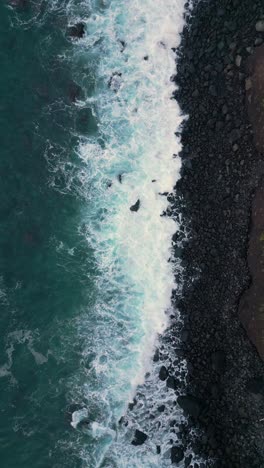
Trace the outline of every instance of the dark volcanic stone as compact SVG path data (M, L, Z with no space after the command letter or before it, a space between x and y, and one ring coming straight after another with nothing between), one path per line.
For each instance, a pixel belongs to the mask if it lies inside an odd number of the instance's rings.
M147 440L148 436L140 430L136 429L135 431L134 438L131 443L136 446L141 445L143 445L146 440Z
M182 328L189 330L185 340L180 343L188 368L186 395L178 398L178 403L189 417L189 431L185 435L184 443L205 460L205 466L209 468L233 468L264 467L264 427L261 422L264 415L264 401L261 391L262 383L247 383L264 374L264 366L240 322L250 325L252 342L263 345L263 325L264 309L262 272L264 261L264 229L256 230L256 219L260 220L260 210L263 206L264 194L259 194L259 202L252 205L253 196L264 174L263 151L258 152L253 142L263 149L264 95L264 50L257 52L255 47L262 36L255 26L263 14L263 3L259 0L212 0L203 2L195 0L186 15L187 26L183 29L181 46L177 52L176 98L184 115L188 116L182 127L182 162L191 158L191 167L183 164L181 170L181 178L177 183L173 208L182 222L188 238L183 242L181 258L183 268L182 279L182 296L176 301L182 320ZM256 235L255 242L248 245L250 224ZM252 121L258 131L254 134L247 113L247 97ZM251 70L247 71L249 54L255 56ZM255 251L254 270L250 258L251 247ZM245 290L244 296L238 316L238 304ZM194 424L198 435L190 430ZM251 216L251 208L256 215ZM254 320L257 315L261 321Z
M173 446L171 450L171 460L172 464L176 464L183 460L184 456L184 452L182 448L177 446Z
M201 405L199 401L194 397L190 395L186 395L182 396L178 396L177 401L180 406L184 411L186 413L191 416L197 419L199 415L201 410Z
M168 371L165 366L161 366L159 373L159 379L163 381L165 381L167 378L169 374L168 375Z
M165 405L162 405L158 407L158 411L160 412L164 412L165 410Z
M67 34L71 37L76 39L80 39L81 38L85 35L85 27L84 23L80 22L74 25L69 27L67 30Z
M140 206L140 200L138 199L136 203L130 207L130 210L133 212L137 212L139 210Z
M175 390L176 390L178 385L176 384L178 383L176 379L174 378L176 377L170 376L169 376L166 382L167 387L172 389Z

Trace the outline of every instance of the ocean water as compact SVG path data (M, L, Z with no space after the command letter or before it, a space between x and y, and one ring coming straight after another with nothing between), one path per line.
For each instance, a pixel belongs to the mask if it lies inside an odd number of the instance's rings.
M183 0L135 0L128 2L121 0L53 0L38 2L31 0L18 7L4 2L0 4L1 103L0 212L0 300L1 314L0 401L1 415L0 430L2 467L92 467L170 467L171 438L177 444L177 431L169 432L170 421L183 417L175 402L175 392L158 379L159 363L153 363L153 355L162 335L166 337L172 319L181 321L171 304L172 292L180 288L174 277L180 267L172 253L172 236L179 227L174 218L165 215L170 206L167 198L180 175L180 141L175 135L183 120L176 101L171 98L175 87L171 78L176 72L175 54L183 24ZM148 441L138 448L131 444L136 427L147 433ZM81 21L84 26L84 36L78 40L70 37L67 28ZM174 336L163 348L163 361L168 360L177 340ZM160 415L157 409L164 402L167 409ZM179 369L184 377L185 363L178 363ZM128 406L135 397L137 404Z

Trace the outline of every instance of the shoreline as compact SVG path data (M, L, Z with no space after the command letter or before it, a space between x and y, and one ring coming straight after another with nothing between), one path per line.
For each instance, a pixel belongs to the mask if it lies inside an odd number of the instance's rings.
M182 432L183 445L208 460L206 466L238 468L264 467L264 388L261 384L264 373L264 365L239 320L238 309L241 296L249 286L251 281L247 260L247 253L253 196L264 172L262 157L255 148L245 103L246 62L256 46L264 40L264 32L258 32L255 26L263 14L260 1L250 5L246 1L214 0L210 2L194 2L192 12L186 15L187 24L182 35L182 42L178 52L176 82L179 88L175 95L184 115L189 115L182 128L182 176L176 185L174 208L176 212L181 211L185 228L188 234L187 242L183 240L183 248L176 242L175 257L181 255L183 267L183 292L177 303L184 321L182 347L188 366L188 376L186 398L185 402L177 400L189 416L189 423ZM202 432L199 436L189 436L188 431L193 427ZM190 459L184 466L193 466Z

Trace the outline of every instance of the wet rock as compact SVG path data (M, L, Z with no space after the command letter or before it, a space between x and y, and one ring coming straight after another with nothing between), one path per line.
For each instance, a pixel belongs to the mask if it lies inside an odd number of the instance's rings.
M165 410L165 405L162 405L158 407L158 411L160 412L164 412Z
M80 86L76 83L72 81L69 85L68 88L68 96L71 102L76 102L81 95L81 91L82 91Z
M256 31L259 32L264 32L264 20L261 20L257 21L257 22L255 26Z
M183 460L184 456L184 452L182 448L178 446L173 446L171 450L171 460L172 464L176 464Z
M176 378L172 376L169 376L166 382L167 387L170 388L174 390L176 390L178 386L178 382Z
M192 461L192 456L191 454L185 458L184 463L184 467L187 468L189 467Z
M132 409L136 406L137 402L137 401L134 397L133 402L129 403L128 407L129 409L130 410L134 410Z
M113 73L108 83L109 88L113 90L116 94L120 88L122 80L121 81L122 76L122 73L120 72L116 72L114 73Z
M120 49L122 53L124 51L126 46L126 42L122 40L119 40L119 41L121 48Z
M184 412L190 416L194 417L196 419L198 418L201 411L201 405L199 401L194 397L190 395L182 395L177 398L177 401L179 405L183 410Z
M169 374L167 368L165 366L161 366L159 373L159 378L161 381L165 381L168 377Z
M68 27L67 32L68 36L75 39L79 39L85 36L85 27L84 23L80 22L72 26Z
M143 445L148 438L148 436L140 430L136 429L135 431L134 438L131 443L135 446Z
M140 200L138 199L136 203L130 207L130 211L135 212L137 212L139 210L140 206Z

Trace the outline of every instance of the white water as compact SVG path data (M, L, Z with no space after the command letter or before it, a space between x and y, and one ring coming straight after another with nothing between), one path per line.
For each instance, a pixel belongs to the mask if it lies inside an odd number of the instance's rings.
M98 125L99 137L82 138L79 148L79 156L83 163L75 190L87 200L87 209L83 214L87 243L94 250L97 268L95 302L93 310L83 311L78 322L79 335L85 344L82 354L82 380L78 374L73 384L72 394L76 401L82 400L82 408L73 413L72 426L78 429L78 422L87 418L87 447L81 447L85 466L150 467L167 465L156 457L148 458L147 453L140 451L132 464L131 453L118 445L118 451L112 450L111 464L101 465L117 436L116 424L135 394L137 387L144 383L146 371L151 368L151 361L158 336L166 330L170 311L172 290L177 288L174 279L174 263L169 261L172 254L172 236L178 227L172 219L161 215L168 208L168 200L160 193L171 192L179 176L180 160L178 156L180 144L175 135L182 121L177 102L171 99L175 84L169 79L176 72L175 55L172 49L178 46L183 25L183 0L135 0L128 2L113 0L87 3L87 17L78 18L86 23L86 36L75 45L75 58L84 74L78 80L83 86L94 81L96 86L78 106L91 108ZM93 80L86 76L85 62L93 71ZM140 199L139 212L131 212L130 207ZM159 397L170 399L172 394L165 395L164 384Z

